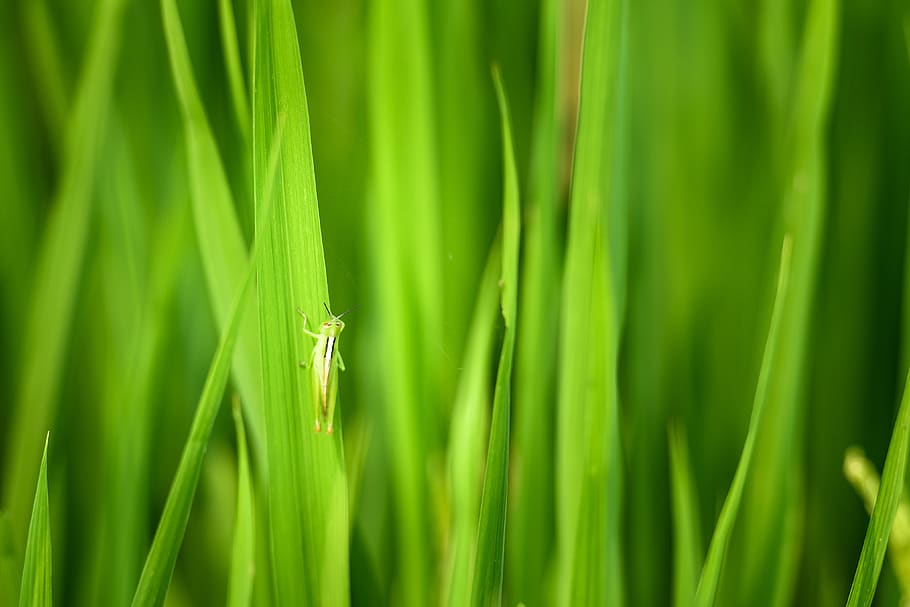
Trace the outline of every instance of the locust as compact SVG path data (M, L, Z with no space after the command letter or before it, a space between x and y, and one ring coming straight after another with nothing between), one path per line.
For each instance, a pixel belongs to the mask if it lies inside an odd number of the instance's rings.
M329 319L322 323L318 333L311 331L307 325L307 315L299 308L295 311L303 317L303 332L317 340L309 361L300 361L299 366L303 368L312 367L313 374L312 383L312 399L315 416L315 432L321 432L322 422L326 423L327 434L333 434L333 421L337 398L338 370L345 371L345 366L338 347L339 338L346 324L340 319L351 310L350 309L335 317L324 302Z

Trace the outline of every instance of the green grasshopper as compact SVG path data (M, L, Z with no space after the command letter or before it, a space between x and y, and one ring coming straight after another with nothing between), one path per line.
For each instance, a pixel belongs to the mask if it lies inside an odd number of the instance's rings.
M333 434L333 421L337 397L338 369L344 372L345 366L338 347L339 337L345 325L341 319L350 309L337 316L333 315L326 304L323 304L330 318L321 324L319 333L312 332L307 327L307 315L298 307L297 312L304 318L303 332L317 340L309 361L300 361L299 366L305 368L311 365L313 369L312 394L315 416L315 432L321 432L321 420L327 422L327 434Z

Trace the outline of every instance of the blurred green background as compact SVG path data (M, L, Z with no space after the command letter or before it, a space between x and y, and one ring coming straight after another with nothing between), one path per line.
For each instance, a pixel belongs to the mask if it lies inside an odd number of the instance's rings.
M719 588L717 605L835 605L845 602L869 518L841 470L846 447L858 444L881 470L909 362L907 208L910 185L910 77L903 3L859 0L585 1L293 1L308 106L325 262L334 311L360 306L346 318L340 398L348 497L346 551L352 604L448 604L457 505L452 470L470 457L455 441L453 404L464 379L484 265L499 230L503 186L500 120L489 66L498 64L509 100L522 207L522 238L503 602L564 605L560 448L585 436L588 419L563 416L567 330L574 331L564 261L571 245L572 177L580 93L585 19L595 5L611 12L607 77L612 97L606 128L591 137L605 151L607 239L616 307L618 427L601 439L618 450L621 490L606 495L620 518L608 543L619 557L595 556L595 566L619 566L624 605L671 604L676 562L668 441L670 427L684 431L697 498L697 541L707 547L743 446L768 328L783 235L795 238L791 284L769 399ZM0 400L0 480L7 570L0 569L0 604L14 604L44 433L50 431L48 470L55 601L67 605L122 605L133 596L219 336L199 248L182 119L158 3L123 0L5 0L0 7ZM230 412L231 382L214 429L167 601L171 605L222 604L227 596L237 485L237 447ZM218 1L179 0L178 6L199 94L225 170L246 245L254 236L251 120L233 98ZM257 554L268 547L265 445L246 420L252 443ZM253 2L232 2L246 95L252 104ZM294 602L274 596L264 556L254 575L253 603ZM492 402L496 359L481 345L483 406ZM886 561L876 601L894 605L902 593ZM485 412L474 428L485 458L488 431ZM410 404L396 400L403 381L412 389ZM467 483L480 491L482 468Z

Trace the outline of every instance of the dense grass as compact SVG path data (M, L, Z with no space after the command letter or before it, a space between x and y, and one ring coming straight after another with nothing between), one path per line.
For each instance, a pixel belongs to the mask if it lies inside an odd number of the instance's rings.
M910 508L905 498L910 398L904 387L909 348L910 55L903 25L910 15L896 4L830 0L708 2L604 0L476 1L128 0L19 0L0 10L0 391L0 605L274 605L885 605L910 596ZM325 318L325 306L350 312L336 348L344 358L333 433L314 432L313 371L298 366L314 349L294 309L302 308L313 331Z

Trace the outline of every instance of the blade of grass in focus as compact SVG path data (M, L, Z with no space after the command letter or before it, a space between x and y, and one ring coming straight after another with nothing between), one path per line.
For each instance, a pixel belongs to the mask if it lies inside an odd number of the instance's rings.
M530 601L544 596L545 574L553 544L554 506L554 479L553 474L556 348L551 347L559 317L559 292L552 286L560 283L561 253L559 249L558 206L560 195L559 179L561 168L561 122L558 118L559 67L561 59L559 36L563 21L563 4L554 0L544 0L541 4L538 61L538 77L532 138L531 162L532 166L524 218L526 228L523 248L520 301L516 350L512 496L507 533L507 576L510 602Z
M312 374L299 368L298 363L312 351L312 339L301 331L301 320L293 311L299 306L315 324L324 314L323 305L332 305L329 299L316 189L306 93L293 11L289 0L255 1L255 60L253 74L253 113L254 187L258 215L263 201L261 194L273 127L279 116L284 116L283 150L278 170L272 223L256 226L256 238L261 248L258 287L259 319L268 469L270 538L275 599L278 605L314 604L343 605L349 603L347 497L341 421L345 394L339 393L334 435L313 433L311 391Z
M518 180L508 103L499 71L495 68L493 75L502 123L503 171L503 207L502 264L500 284L502 314L505 325L505 333L497 372L481 503L477 532L475 565L471 604L477 606L500 605L502 597L509 471L509 450L512 371L516 326L520 229L520 209Z
M41 461L29 528L24 560L19 599L19 607L40 607L52 605L52 557L48 495L47 468L47 451L48 441L46 437L44 452Z
M730 538L732 533L741 502L746 480L749 473L755 447L756 437L760 427L768 395L771 371L775 363L780 340L779 336L788 292L792 245L790 237L786 236L783 244L775 299L764 354L757 384L750 422L742 453L731 485L718 518L698 584L694 603L700 607L709 607L714 604Z
M484 445L489 423L489 408L490 366L496 326L499 294L497 283L502 267L501 242L497 239L490 252L481 282L469 330L460 378L452 411L452 427L450 432L449 465L451 480L452 521L449 551L449 571L444 591L449 607L462 607L469 604L472 585L484 465Z
M736 535L737 552L743 559L741 571L731 557L731 593L722 593L727 602L751 601L760 605L788 605L792 603L799 566L797 543L779 540L799 535L794 527L803 517L802 488L805 484L801 440L808 401L805 397L805 381L812 308L826 212L826 168L828 113L837 58L838 10L836 0L814 0L809 3L802 54L796 70L797 80L788 122L785 126L780 156L784 163L782 174L782 227L793 239L792 277L781 321L778 354L770 375L765 419L756 437L754 464L749 484L744 493L741 532Z
M381 0L371 4L367 25L369 57L368 121L371 144L370 175L371 188L368 208L369 264L376 307L373 322L372 343L390 363L376 377L377 410L382 413L385 431L393 437L387 442L394 516L395 576L391 584L398 594L394 601L412 605L430 605L434 579L432 562L436 544L431 525L427 461L436 454L441 426L441 383L443 356L443 329L447 302L443 299L439 199L436 165L437 153L426 1Z
M902 604L910 599L910 502L905 492L900 498L889 537L889 554L895 575L901 588ZM856 447L850 447L845 454L843 469L845 476L863 500L866 509L869 514L873 513L881 482L875 466L866 457L862 450Z
M53 211L45 230L35 274L22 349L20 376L11 436L6 449L3 500L8 507L15 533L24 535L29 499L35 476L28 471L28 462L37 460L41 446L40 441L56 416L57 394L64 355L70 331L75 297L83 259L91 214L92 188L101 132L106 115L119 47L120 21L126 0L103 0L97 9L84 64L66 134L62 170L53 205Z
M702 564L702 551L697 494L689 460L688 448L683 429L674 426L669 433L669 449L671 470L674 542L673 603L676 607L690 607L694 602L699 574Z
M619 510L622 502L617 383L618 350L624 298L625 197L622 174L625 150L621 127L624 89L625 2L621 0L594 0L588 4L582 66L578 137L576 141L561 318L559 325L561 356L556 459L557 489L557 604L621 604L623 594L620 552L622 543Z
M907 381L895 423L885 462L881 483L866 534L847 602L848 607L870 606L874 596L893 524L904 487L904 481L910 437L910 374Z
M175 0L161 0L162 19L175 83L183 115L195 227L211 302L220 331L225 331L231 310L233 296L241 284L247 264L247 252L225 171L198 92ZM256 303L251 291L250 298L251 314L245 315L241 321L239 344L233 363L233 371L246 413L255 460L264 464L263 420Z
M236 429L238 469L237 501L228 596L228 607L243 607L250 604L254 571L254 523L253 500L246 436L240 405L236 401L232 411Z

